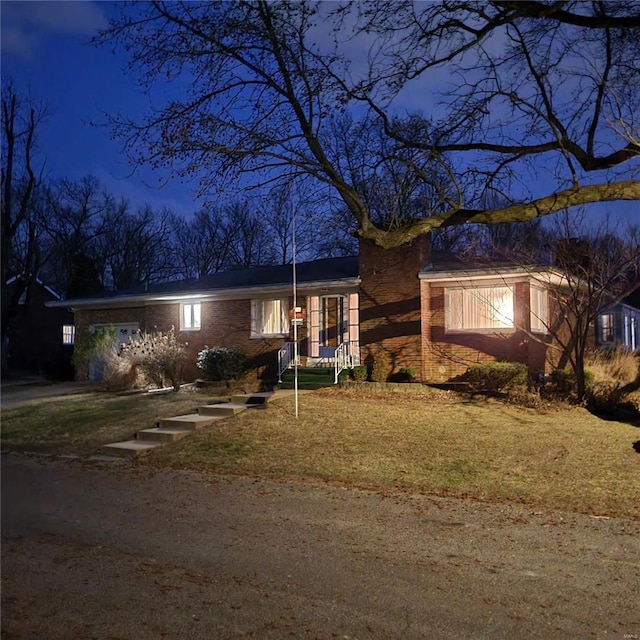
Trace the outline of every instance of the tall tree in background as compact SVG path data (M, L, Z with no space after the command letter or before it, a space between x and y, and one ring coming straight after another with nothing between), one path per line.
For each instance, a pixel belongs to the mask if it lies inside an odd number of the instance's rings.
M35 165L36 136L45 114L44 109L18 94L9 80L2 80L2 112L1 227L2 345L5 340L11 319L17 314L21 297L29 292L30 286L38 274L40 259L37 218L38 210L42 203L42 186L39 169ZM18 277L17 286L7 287L7 281L14 276Z
M136 211L131 211L128 201L120 201L119 205L108 211L104 221L104 231L101 237L100 252L104 260L104 272L103 279L109 288L115 291L121 291L141 285L151 284L175 276L175 266L173 262L171 249L172 215L168 209L155 210L149 205L142 206Z
M52 284L64 297L84 297L101 292L105 288L102 280L103 260L99 252L100 239L105 230L104 222L110 205L110 200L95 176L88 175L78 180L63 179L53 182L48 186L46 207L38 221L41 228L42 243L44 256L42 268L45 281Z
M636 2L402 2L322 3L255 0L251 2L169 2L129 3L99 41L123 43L131 53L131 68L149 91L160 82L167 101L141 122L113 120L134 163L169 166L178 173L199 178L204 193L222 179L235 180L240 176L267 183L283 172L311 176L335 194L356 223L358 233L384 247L399 246L435 229L469 223L496 224L529 220L588 203L640 199L638 128L640 69L634 63L640 41L640 5ZM353 133L360 127L367 141L365 161L359 165L345 156L345 145L334 145L343 117L352 119L350 146L362 146ZM497 208L487 205L486 192L499 192L505 203ZM378 205L395 201L402 215ZM436 106L434 89L440 89L441 104Z

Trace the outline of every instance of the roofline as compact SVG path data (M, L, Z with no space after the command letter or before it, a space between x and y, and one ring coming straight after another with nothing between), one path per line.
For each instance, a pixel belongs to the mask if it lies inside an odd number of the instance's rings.
M483 267L471 269L427 270L422 271L418 274L419 280L447 282L456 282L472 280L480 280L478 281L501 279L511 279L524 277L529 278L540 279L540 276L547 276L550 282L560 283L566 280L566 276L556 268L550 267L536 267L529 269L518 266L514 267Z
M37 284L41 286L52 295L59 301L62 300L62 296L56 291L48 285L43 282L39 277L35 277L34 280ZM8 286L9 285L25 276L18 274L6 280L5 284Z
M204 289L185 292L128 295L99 298L72 299L45 303L46 307L67 307L73 310L80 309L96 309L141 306L147 306L151 304L167 304L189 300L209 301L213 300L246 299L254 296L275 295L287 295L292 291L293 283L283 283L275 285L268 285L241 287L217 290L213 289L209 290ZM329 281L325 280L298 283L296 291L304 293L320 292L325 289L347 289L360 286L360 276L353 278L347 278Z

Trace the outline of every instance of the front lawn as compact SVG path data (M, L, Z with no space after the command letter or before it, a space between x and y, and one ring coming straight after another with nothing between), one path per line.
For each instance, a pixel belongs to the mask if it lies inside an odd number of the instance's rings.
M299 419L294 416L293 397L273 401L267 409L250 410L197 432L182 441L154 451L139 460L140 464L295 480L331 482L383 490L392 489L493 501L519 501L540 508L568 509L603 516L622 515L640 517L640 453L640 429L629 424L602 420L579 408L564 407L544 411L522 408L494 400L470 399L448 392L429 390L419 396L394 393L364 395L362 391L331 389L300 395ZM87 396L62 398L53 403L47 401L2 412L2 448L37 451L88 453L105 443L130 437L137 430L154 425L159 418L187 413L205 400L186 393L157 396L94 394Z
M2 425L0 437L3 452L10 450L62 454L86 454L95 453L101 445L132 438L137 431L155 426L159 419L194 412L198 405L211 401L208 395L196 391L164 394L151 394L141 393L129 394L96 392L34 400L1 412Z

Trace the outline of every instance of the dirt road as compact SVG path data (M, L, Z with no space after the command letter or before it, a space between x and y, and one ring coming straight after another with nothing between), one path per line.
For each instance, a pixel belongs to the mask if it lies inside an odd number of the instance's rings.
M155 473L134 467L97 466L68 461L48 461L8 455L2 458L2 639L82 640L264 638L438 639L525 638L640 638L640 520L602 519L572 514L539 512L527 507L430 498L399 493L385 495L350 489L172 472Z

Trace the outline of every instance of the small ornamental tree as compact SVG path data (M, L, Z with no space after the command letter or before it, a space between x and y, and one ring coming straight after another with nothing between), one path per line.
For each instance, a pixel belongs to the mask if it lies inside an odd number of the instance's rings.
M168 383L173 387L174 391L178 391L180 387L182 370L186 357L186 345L178 341L173 326L165 335L161 332L147 333L141 333L139 339L133 340L122 346L121 357L130 362L151 382L159 388L166 387Z

